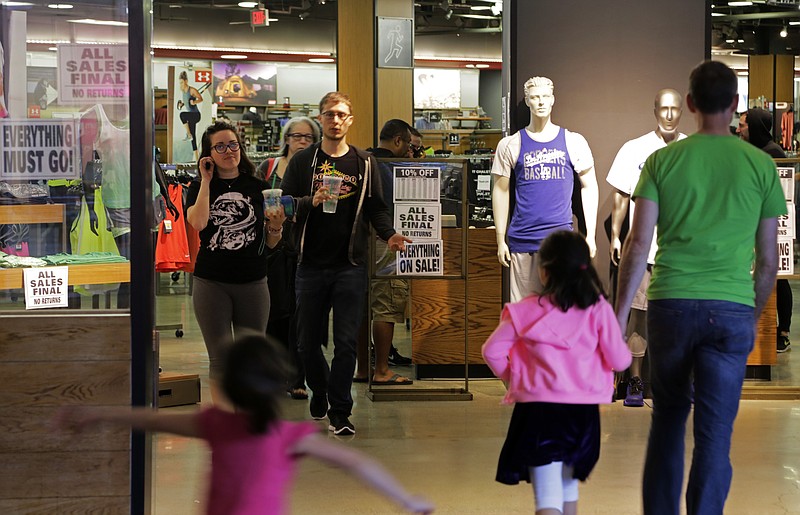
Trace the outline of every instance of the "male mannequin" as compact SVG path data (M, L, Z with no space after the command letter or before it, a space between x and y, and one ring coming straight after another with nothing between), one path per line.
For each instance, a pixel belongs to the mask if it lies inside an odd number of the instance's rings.
M682 99L680 94L672 89L662 89L657 93L654 103L654 113L657 125L655 130L625 143L618 152L608 174L607 181L614 188L611 233L611 260L615 265L619 264L621 249L620 232L630 203L630 221L632 225L635 206L629 199L638 181L644 163L649 155L673 141L685 138L684 134L678 132L678 127L682 112ZM633 358L624 406L643 407L643 384L641 378L642 363L647 347L646 334L646 312L647 300L646 293L657 248L655 233L647 260L648 266L633 301L627 335L627 339Z
M544 77L533 77L524 84L525 102L530 110L530 121L527 127L501 140L498 145L492 169L494 180L492 199L498 249L498 259L502 265L511 268L511 301L517 301L542 288L536 268L536 255L541 242L549 233L562 229L572 230L572 213L571 198L575 171L580 178L582 189L582 202L587 224L586 238L592 257L597 252L595 239L598 198L598 189L591 150L583 136L566 130L552 123L551 116L554 100L552 80ZM509 192L512 173L514 177L516 202L513 213L509 219Z

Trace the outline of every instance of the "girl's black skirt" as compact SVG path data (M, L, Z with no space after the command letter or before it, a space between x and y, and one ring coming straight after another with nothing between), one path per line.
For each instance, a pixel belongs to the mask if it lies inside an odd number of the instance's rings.
M555 403L533 402L529 403L516 403L509 426L508 433L499 458L496 480L501 483L512 485L518 484L521 480L530 482L529 468L560 461L574 468L573 477L584 482L599 459L600 441L600 426L598 405L559 404Z

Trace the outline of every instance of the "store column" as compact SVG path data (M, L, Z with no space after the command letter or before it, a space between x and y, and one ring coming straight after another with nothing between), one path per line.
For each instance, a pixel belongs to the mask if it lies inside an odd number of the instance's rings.
M795 119L793 101L794 55L753 55L748 58L749 75L748 80L748 107L761 107L771 112L773 116L773 134L785 150L791 150L792 136L789 132L786 136L786 146L783 141L782 124L784 113L792 113L791 118ZM790 132L793 128L792 123L787 125Z
M338 3L338 46L337 89L351 96L356 120L349 131L348 140L359 147L366 148L376 144L378 133L384 122L393 118L399 118L412 123L413 116L413 0L351 0ZM394 25L381 24L379 19L398 19ZM397 61L409 63L409 67L395 67ZM377 56L378 48L386 50L386 55ZM400 29L393 34L388 33L395 30L395 25ZM385 57L390 57L388 68ZM379 58L383 64L378 64Z

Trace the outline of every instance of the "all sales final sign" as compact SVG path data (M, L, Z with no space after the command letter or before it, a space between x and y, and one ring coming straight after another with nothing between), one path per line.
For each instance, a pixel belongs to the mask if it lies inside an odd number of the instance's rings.
M127 103L129 95L128 45L60 44L58 48L58 100L60 104L102 104Z

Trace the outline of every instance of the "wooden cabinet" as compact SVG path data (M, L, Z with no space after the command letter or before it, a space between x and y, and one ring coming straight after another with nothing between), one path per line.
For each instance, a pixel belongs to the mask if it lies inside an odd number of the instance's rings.
M465 325L464 312L466 308L468 328L467 357L468 364L484 364L480 351L481 346L498 324L502 306L502 279L501 266L496 257L496 239L494 229L468 229L468 267L466 281L462 279L411 279L412 356L416 365L463 365L465 349L464 331ZM461 261L461 239L462 229L443 229L445 275L458 274Z

